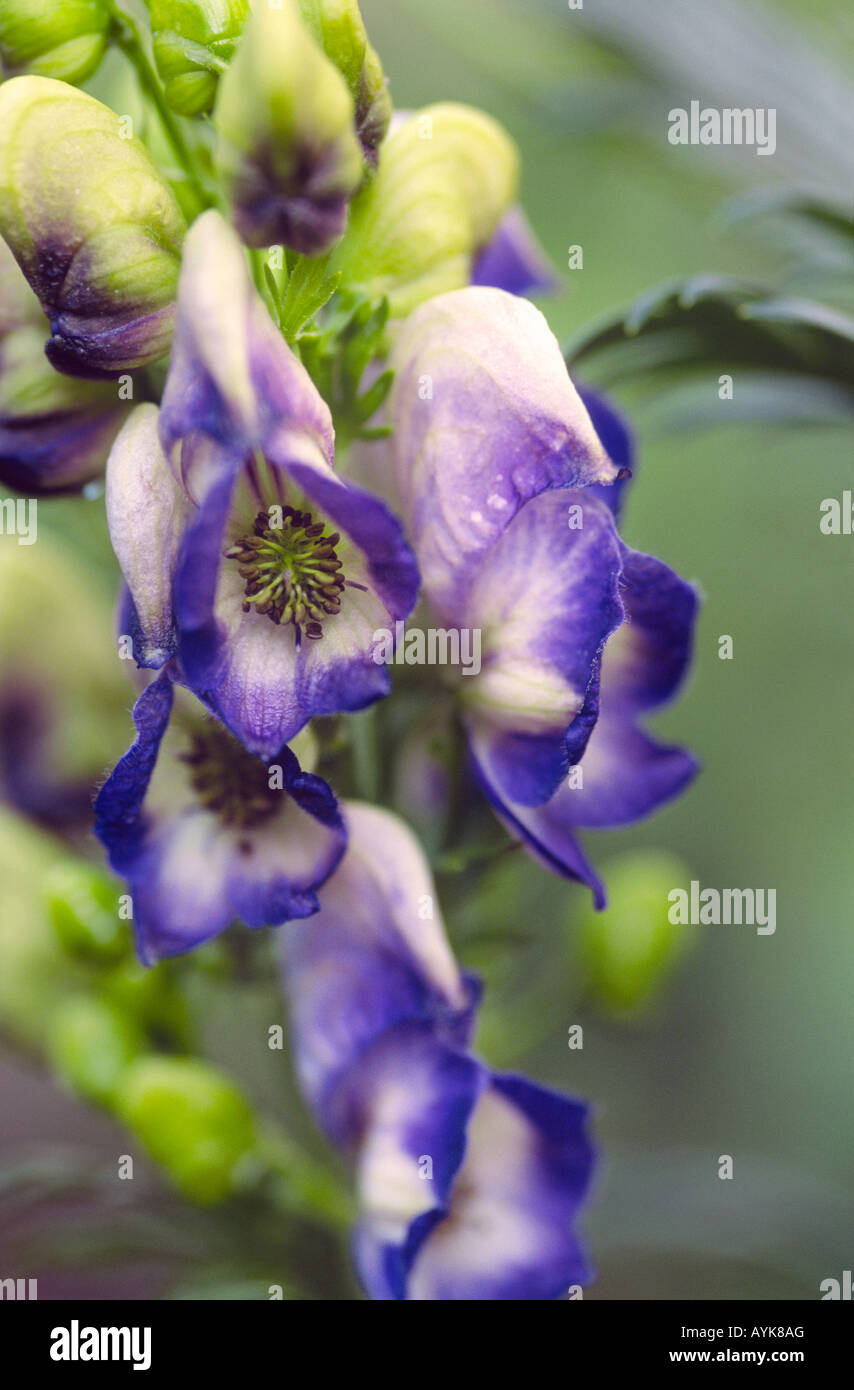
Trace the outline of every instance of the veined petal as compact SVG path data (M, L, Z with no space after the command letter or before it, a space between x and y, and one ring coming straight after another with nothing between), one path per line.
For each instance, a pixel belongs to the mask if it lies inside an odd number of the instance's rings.
M542 803L551 796L571 762L580 756L596 715L597 669L603 646L624 615L619 592L622 553L610 512L596 497L561 490L542 493L526 504L486 557L473 581L464 611L466 625L482 629L482 671L467 682L463 695L475 756L498 791L505 799L528 805Z
M525 503L547 489L585 486L614 481L620 470L609 460L567 372L559 348L542 315L527 301L493 288L471 287L431 299L407 320L394 347L390 362L396 373L389 413L393 427L392 450L409 533L419 562L426 595L443 622L453 621L483 559Z
M402 821L387 811L352 802L346 808L349 847L343 862L320 894L320 911L309 926L293 928L284 943L285 978L290 999L300 1081L325 1127L338 1126L329 1108L340 1081L349 1075L358 1056L390 1028L408 1021L423 1021L460 1041L469 1025L474 987L462 976L451 953L437 906L430 872L415 838Z
M178 482L159 445L157 407L145 403L137 407L117 437L109 456L106 484L106 508L112 544L132 599L137 624L134 636L134 653L138 666L158 669L176 653L177 641L172 603L172 587L182 535L192 511L192 505Z
M590 1278L589 1265L573 1226L588 1189L595 1156L586 1132L587 1107L517 1076L496 1076L478 1101L468 1127L466 1157L457 1176L449 1217L435 1225L413 1260L406 1296L413 1300L553 1300Z

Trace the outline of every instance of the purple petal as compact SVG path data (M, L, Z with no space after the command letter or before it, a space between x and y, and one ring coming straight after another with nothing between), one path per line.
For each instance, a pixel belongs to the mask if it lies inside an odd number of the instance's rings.
M178 294L177 320L170 369L161 409L161 433L165 451L170 458L179 439L201 433L223 445L223 467L233 466L254 449L262 449L269 431L287 426L298 438L307 435L330 464L332 459L334 434L330 413L308 374L274 326L252 284L241 243L220 214L212 210L199 217L186 237Z
M396 374L390 405L393 456L408 529L418 559L426 595L442 621L453 622L484 557L526 502L546 489L576 487L615 480L619 471L606 455L566 369L560 350L542 315L528 302L495 289L472 287L435 297L416 311L404 324L390 359Z
M470 1017L474 987L461 976L449 947L439 913L429 869L413 835L397 817L376 807L352 803L346 808L350 847L337 872L320 893L320 910L310 924L292 929L283 943L286 984L290 999L300 1082L325 1128L332 1129L331 1099L359 1056L389 1029L406 1021L426 1022L458 1040L464 1036Z
M108 462L106 485L106 508L112 544L132 599L135 618L134 651L138 666L158 669L176 653L177 641L172 603L172 588L182 535L191 512L191 503L177 481L161 449L158 434L158 410L147 404L137 407L117 437Z
M171 671L166 670L142 693L133 711L138 737L103 787L96 802L96 832L108 851L111 867L129 881L139 953L145 964L182 952L210 939L238 918L254 928L310 915L317 909L316 890L333 871L345 850L346 834L333 797L321 780L301 772L295 756L286 748L278 754L283 773L282 806L271 818L252 828L226 826L216 814L185 798L171 797L167 810L148 805L149 788L171 712L173 692Z
M486 557L472 585L463 615L466 625L483 630L481 673L469 679L463 695L475 755L489 780L505 800L526 805L542 803L552 795L571 763L579 759L597 712L597 668L604 644L624 616L620 596L621 549L609 509L588 493L558 490L541 494L525 505Z
M561 285L521 208L514 206L504 215L492 239L476 259L472 272L471 283L477 286L491 286L519 296L538 292L554 293Z
M416 1255L408 1282L407 1297L413 1300L551 1301L589 1280L592 1272L573 1226L589 1189L595 1155L586 1131L587 1108L583 1104L543 1088L521 1077L495 1076L489 1089L481 1095L468 1127L466 1156L458 1176L449 1219L436 1224Z

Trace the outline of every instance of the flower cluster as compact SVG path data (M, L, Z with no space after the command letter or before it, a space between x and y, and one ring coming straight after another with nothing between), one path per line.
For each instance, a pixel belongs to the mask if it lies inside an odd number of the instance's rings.
M367 1292L388 1299L555 1299L590 1276L574 1225L594 1167L583 1105L514 1075L496 1074L469 1049L480 986L458 968L439 917L428 865L410 830L388 809L336 796L334 747L348 739L348 718L391 695L395 635L413 613L450 631L477 630L483 643L480 669L465 682L441 672L447 718L465 737L463 797L484 802L544 866L606 895L577 832L629 824L681 792L696 771L690 754L655 742L640 721L675 694L689 663L697 596L669 567L623 543L616 524L633 465L630 436L609 403L573 384L545 317L523 296L553 279L515 200L516 152L503 130L483 114L449 102L392 118L388 90L355 1L287 0L279 6L150 0L153 68L136 29L106 5L39 5L38 52L0 7L0 57L10 75L0 93L0 477L25 491L75 490L105 471L106 514L121 578L117 635L137 664L136 738L98 792L95 827L113 869L130 884L138 952L146 965L194 949L238 921L251 928L279 925L300 1084L323 1129L352 1159L361 1203L355 1257ZM70 84L89 76L112 40L132 57L183 172L168 176L110 108Z

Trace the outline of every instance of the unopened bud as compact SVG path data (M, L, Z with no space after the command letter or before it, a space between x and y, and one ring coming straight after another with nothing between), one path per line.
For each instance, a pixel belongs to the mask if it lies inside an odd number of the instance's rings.
M154 56L167 101L173 109L186 116L209 114L213 107L219 79L231 60L249 10L249 0L149 0Z
M284 0L281 9L262 4L252 13L234 60L220 84L213 120L219 133L217 160L231 203L233 220L245 244L257 247L283 243L308 256L325 252L344 230L349 202L362 180L364 165L354 126L354 104L341 73L324 54L303 23L296 0Z
M46 355L57 369L79 376L115 375L152 362L168 351L173 325L175 291L185 222L173 195L139 139L122 137L121 118L91 96L50 78L18 77L0 86L0 231L37 296L51 326Z
M72 84L83 83L95 72L105 52L111 17L106 0L0 0L0 62L6 75L11 76L27 73L62 80Z

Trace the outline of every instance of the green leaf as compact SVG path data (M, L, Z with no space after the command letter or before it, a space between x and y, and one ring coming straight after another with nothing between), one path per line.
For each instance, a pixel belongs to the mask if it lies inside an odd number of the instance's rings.
M774 295L755 286L721 275L705 275L665 284L643 294L627 310L596 325L569 345L567 364L606 385L644 377L660 391L662 377L703 370L731 372L748 369L767 373L786 373L795 387L799 378L816 378L845 387L835 400L843 403L854 386L854 321L845 314L818 301Z

